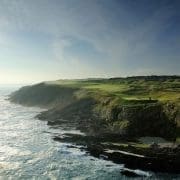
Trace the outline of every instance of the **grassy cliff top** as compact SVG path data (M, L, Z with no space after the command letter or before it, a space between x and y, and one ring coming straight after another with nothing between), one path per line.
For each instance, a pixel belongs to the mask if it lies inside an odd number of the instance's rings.
M148 102L152 102L156 100L163 102L170 101L174 102L179 105L180 101L180 76L139 76L137 77L120 78L102 79L96 79L74 80L60 80L48 82L46 83L49 84L59 85L62 87L77 88L81 90L76 94L79 96L87 95L87 92L92 95L95 99L102 97L113 97L120 100L121 102L128 103Z

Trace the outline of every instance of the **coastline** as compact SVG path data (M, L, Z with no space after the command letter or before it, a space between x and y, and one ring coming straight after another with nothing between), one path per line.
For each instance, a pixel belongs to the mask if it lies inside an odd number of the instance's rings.
M171 147L166 147L158 146L154 147L149 144L143 143L138 140L138 137L153 135L157 136L159 135L172 140L174 137L174 133L175 126L174 119L179 118L178 107L174 102L170 101L162 103L157 100L152 99L120 101L118 100L116 105L116 97L103 95L103 92L97 93L93 93L84 89L79 89L79 86L70 85L66 86L62 85L52 85L44 83L22 88L10 96L11 103L12 102L28 106L36 106L48 108L50 110L43 112L37 116L38 119L46 121L51 127L61 126L78 129L86 135L79 135L67 134L63 137L55 136L54 140L66 142L70 142L73 144L83 145L87 148L83 149L96 157L112 161L116 163L123 163L127 168L147 170L157 172L180 173L180 149L178 145ZM149 120L156 124L151 127L147 127L152 124L153 123L148 124ZM81 84L88 83L86 81ZM160 127L162 131L158 131Z

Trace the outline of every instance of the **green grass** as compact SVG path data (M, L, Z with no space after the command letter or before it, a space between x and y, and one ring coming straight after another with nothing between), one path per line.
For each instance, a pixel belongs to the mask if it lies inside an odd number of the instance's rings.
M84 86L83 88L90 90L94 90L103 91L110 93L116 93L114 94L122 92L126 90L127 90L128 87L126 85L122 84L115 84L101 83L103 84L99 83L101 84L97 84L91 85L92 84Z
M176 143L179 144L180 144L180 138L179 136L176 140Z
M180 98L180 79L173 80L159 81L132 80L128 80L124 79L126 80L113 81L107 80L60 80L52 82L49 83L54 84L58 84L58 85L82 89L92 94L95 98L99 98L98 94L100 94L100 96L105 96L105 97L109 96L118 98L122 100L123 99L125 103L129 102L130 103L147 103L149 99L156 100L164 102L167 101L171 101L175 102L179 104ZM83 92L84 94L84 91L80 91Z

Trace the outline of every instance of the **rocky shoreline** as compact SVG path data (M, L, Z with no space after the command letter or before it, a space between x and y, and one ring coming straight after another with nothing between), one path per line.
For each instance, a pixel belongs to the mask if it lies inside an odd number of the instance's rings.
M87 120L86 122L79 118L76 118L76 121L72 116L72 121L63 119L58 119L58 121L50 119L49 120L42 118L41 114L36 117L41 120L45 120L49 126L54 127L65 127L70 130L75 129L79 130L84 133L84 135L76 134L70 134L56 135L54 138L55 141L70 143L76 145L80 145L82 150L95 157L111 161L118 164L123 164L127 169L121 172L123 174L130 177L135 177L140 176L130 170L142 169L141 170L147 171L167 173L173 173L180 174L180 146L172 147L136 147L136 145L130 145L133 144L139 144L136 138L129 137L125 135L112 133L108 132L100 127L98 132L98 126L95 125L91 119ZM121 145L115 145L119 143Z
M131 145L132 141L135 143L135 140L117 136L111 137L109 138L108 134L99 136L99 137L81 135L73 134L66 134L62 136L55 136L54 139L55 141L66 142L83 146L80 148L95 157L100 158L107 160L113 161L115 163L120 164L124 164L125 168L134 169L140 169L145 171L149 171L167 173L175 173L180 174L180 146L177 145L173 147L162 147L157 145L152 145L148 147L136 147L136 145Z
M175 99L167 100L162 102L157 99L148 98L150 91L154 96L154 91L161 92L164 97L163 91L172 95L175 91L178 96L179 88L179 76L174 81L173 77L168 77L164 80L160 76L158 80L148 79L136 78L133 80L127 78L123 79L114 79L95 81L78 81L71 84L65 81L62 82L68 85L42 83L31 86L24 87L10 95L10 101L16 103L27 106L36 106L48 109L36 117L41 120L47 121L48 125L55 127L57 126L80 130L85 135L72 134L56 135L53 140L64 142L68 142L74 144L82 145L84 150L96 157L112 161L116 163L125 164L125 167L133 169L140 169L148 171L172 173L180 173L180 147L172 143L171 147L154 144L154 147L138 141L138 137L161 137L169 140L175 143L174 139L180 135L180 121L179 100L177 96ZM135 98L143 94L147 94L145 99L131 99L133 94ZM94 85L103 88L102 92L93 90ZM112 93L108 88L114 88L119 90L119 95L116 91ZM158 83L161 83L164 89L159 89Z
M171 143L171 146L162 146L154 143L154 144L147 146L138 141L136 137L129 136L121 134L112 133L107 131L101 127L98 132L98 125L96 126L91 119L85 121L81 118L69 117L68 120L62 119L60 120L43 118L39 114L40 119L47 120L48 124L53 127L56 126L65 127L70 129L73 128L79 130L84 133L84 135L74 134L66 134L54 137L54 140L62 142L66 142L74 144L83 146L81 150L86 151L93 156L98 158L102 158L106 160L113 161L114 163L123 164L125 165L125 168L134 169L140 169L145 171L149 171L167 173L175 173L180 174L180 145ZM125 173L129 172L128 169ZM133 177L133 174L130 173Z
M110 160L116 163L126 164L125 165L126 168L135 169L141 169L147 171L159 172L174 173L180 173L180 168L179 170L180 164L180 149L179 147L175 148L160 148L156 150L152 149L140 150L141 153L135 154L136 151L139 151L139 149L136 148L131 146L129 147L123 148L125 147L120 147L116 150L108 149L105 147L97 145L92 145L88 147L88 151L93 155L101 157L103 157L107 160Z

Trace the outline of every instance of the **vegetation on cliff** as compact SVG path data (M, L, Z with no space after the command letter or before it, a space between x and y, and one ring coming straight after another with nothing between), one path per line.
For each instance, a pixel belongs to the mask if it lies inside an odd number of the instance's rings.
M49 110L39 115L39 118L48 120L52 124L61 124L63 119L67 120L68 123L75 123L76 127L89 133L97 134L100 133L109 133L132 136L159 136L169 138L173 138L178 135L180 124L180 116L179 112L180 102L180 76L142 76L140 77L117 78L105 79L68 80L61 80L43 83L32 86L24 87L13 93L10 97L11 101L17 103L30 106L35 106L47 107Z

